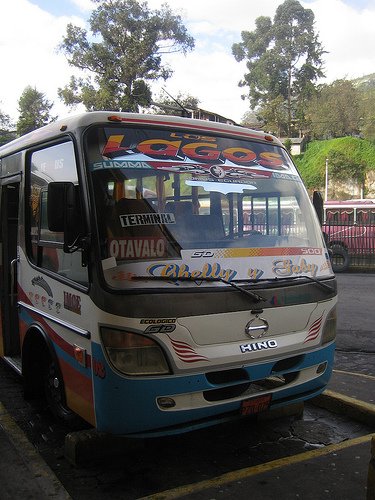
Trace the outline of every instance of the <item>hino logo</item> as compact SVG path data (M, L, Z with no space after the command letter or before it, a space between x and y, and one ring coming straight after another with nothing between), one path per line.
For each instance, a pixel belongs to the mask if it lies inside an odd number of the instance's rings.
M257 313L256 317L251 320L246 324L245 328L245 332L250 338L254 339L258 339L266 335L267 332L269 328L269 325L267 321L263 318L258 316L258 314Z
M254 343L244 344L240 345L241 352L244 353L263 350L272 349L277 348L278 345L276 340L266 340L268 341L263 341Z

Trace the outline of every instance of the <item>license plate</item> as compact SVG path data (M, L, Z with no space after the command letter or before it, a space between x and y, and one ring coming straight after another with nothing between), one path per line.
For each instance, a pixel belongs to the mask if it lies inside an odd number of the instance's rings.
M241 410L241 415L254 415L261 412L265 411L269 409L272 397L271 393L242 401Z

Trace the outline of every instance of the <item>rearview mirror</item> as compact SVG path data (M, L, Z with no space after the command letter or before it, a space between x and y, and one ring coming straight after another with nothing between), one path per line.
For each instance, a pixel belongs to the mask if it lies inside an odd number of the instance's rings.
M323 198L321 192L317 191L313 191L313 198L312 202L318 217L320 225L324 224L323 223L324 215L324 205Z
M48 227L50 231L59 232L64 232L64 245L63 249L65 253L70 253L78 249L77 243L82 230L82 221L81 208L77 186L70 182L51 182L48 186L47 209Z

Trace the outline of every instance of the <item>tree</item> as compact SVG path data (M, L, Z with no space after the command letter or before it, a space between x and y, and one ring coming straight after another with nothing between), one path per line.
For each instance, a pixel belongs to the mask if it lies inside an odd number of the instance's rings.
M165 94L160 94L152 103L155 113L159 114L179 116L186 116L191 117L191 113L198 108L199 99L188 94L182 94L180 91L175 97L168 94L165 90Z
M81 78L71 77L69 84L57 92L67 106L73 106L78 103L83 103L87 110L101 110L108 109L115 110L138 111L139 106L149 107L151 100L151 92L150 83L161 78L165 80L171 76L172 72L170 68L162 63L162 55L175 52L186 52L194 48L194 40L187 32L179 15L173 14L167 3L157 10L150 10L146 1L141 3L136 0L92 0L99 5L89 19L90 33L79 27L69 24L60 48L66 55L70 65L85 72L85 76Z
M9 116L0 110L0 146L16 138L16 134L14 130L14 127Z
M265 123L268 131L277 134L279 137L283 135L283 131L287 130L288 124L288 115L287 111L283 97L280 95L266 104L259 107L257 114L258 119L264 123Z
M329 85L322 85L316 95L309 103L306 110L306 115L310 123L310 132L313 137L323 139L340 137L359 134L361 118L359 103L360 105L360 95L358 90L350 80L337 80Z
M363 137L369 140L375 141L375 88L368 88L366 89L359 87L359 109L361 124L361 133Z
M44 94L35 89L28 85L24 90L18 102L18 107L19 117L16 126L18 137L56 120L56 117L51 116L50 112L53 104L46 99Z
M297 0L287 0L277 8L273 23L270 17L261 16L256 19L256 28L253 32L242 31L242 41L232 45L232 53L237 61L246 60L248 71L239 85L243 87L248 86L251 109L261 106L264 110L270 104L281 97L285 104L287 115L287 132L290 136L292 117L299 115L303 119L303 107L307 97L313 91L316 80L324 75L322 69L322 56L324 52L317 36L314 32L314 15L312 10L303 8Z

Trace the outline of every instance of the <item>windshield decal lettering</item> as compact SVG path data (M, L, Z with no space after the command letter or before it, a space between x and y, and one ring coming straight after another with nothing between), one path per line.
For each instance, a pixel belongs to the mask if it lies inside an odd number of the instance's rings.
M111 239L109 242L109 255L119 260L139 258L141 259L150 258L166 258L166 243L164 239L160 238L145 238L133 238Z
M144 213L140 214L132 214L120 215L119 217L121 225L124 228L134 226L140 226L162 224L175 224L175 217L173 213Z
M107 161L96 162L91 165L93 171L109 168L114 169L128 168L137 169L149 169L153 168L146 162L140 161L116 160L111 160Z
M237 271L230 269L223 269L219 263L216 262L211 264L206 263L201 270L191 270L187 264L178 264L174 263L168 264L155 264L148 267L147 271L151 276L160 277L168 277L172 279L186 278L189 279L215 279L229 281L233 280L237 274Z
M319 268L318 264L312 263L308 263L303 257L298 263L294 263L292 259L278 260L273 261L273 266L272 270L275 275L281 277L290 277L294 275L307 274L311 273L311 276L315 277Z
M256 268L255 269L251 268L249 268L248 271L248 277L253 280L258 280L264 274L264 270Z
M129 132L125 134L112 135L108 137L107 142L102 151L102 156L111 158L121 156L121 160L131 156L133 161L147 164L148 161L156 160L171 161L171 167L176 162L182 163L197 162L211 166L216 165L212 175L220 175L218 167L223 165L249 167L261 167L267 170L284 171L292 170L293 166L289 162L276 148L267 144L255 144L236 139L230 141L217 137L206 138L202 137L196 138L186 135L182 138L177 138L175 133L163 133L163 138L155 136L153 132L149 131L149 138L140 140L136 133ZM97 168L103 168L103 163L95 163Z

